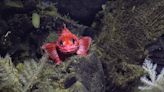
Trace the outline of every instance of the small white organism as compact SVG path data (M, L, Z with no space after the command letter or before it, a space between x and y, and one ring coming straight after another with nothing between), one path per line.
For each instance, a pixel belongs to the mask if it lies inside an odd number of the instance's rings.
M143 92L164 92L164 67L161 71L160 74L157 75L156 70L157 64L153 64L150 59L145 59L145 60L142 67L143 67L143 68L148 74L148 76L144 75L146 76L141 77L141 82L143 82L144 86L140 86L139 89Z

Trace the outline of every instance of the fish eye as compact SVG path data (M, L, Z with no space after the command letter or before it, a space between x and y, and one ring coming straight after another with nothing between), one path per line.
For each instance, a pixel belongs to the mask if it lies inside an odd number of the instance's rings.
M71 40L73 44L75 43L75 39L72 38Z
M60 46L63 46L63 41L62 40L59 42Z

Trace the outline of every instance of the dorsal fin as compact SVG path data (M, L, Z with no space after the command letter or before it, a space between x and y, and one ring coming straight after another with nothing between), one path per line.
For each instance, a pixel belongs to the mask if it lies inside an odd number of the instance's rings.
M66 34L71 33L68 28L67 28L65 24L63 24L62 35Z

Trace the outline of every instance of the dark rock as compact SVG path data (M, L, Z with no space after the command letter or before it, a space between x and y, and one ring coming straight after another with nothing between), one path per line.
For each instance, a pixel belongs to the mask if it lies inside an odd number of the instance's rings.
M32 0L21 0L23 1L19 0L21 1L17 0L16 3L17 1L21 3L22 3L23 7L14 7L6 5L5 1L6 2L9 2L10 4L10 1L2 0L0 3L0 14L4 16L3 18L5 18L5 16L10 16L14 14L20 14L29 13L35 10L36 10L37 6L36 8L36 1Z
M59 13L63 14L64 15L68 15L73 19L80 22L81 24L90 25L92 22L96 13L102 9L102 5L108 0L68 0L70 1L64 0L56 0L57 5L56 3L56 5L58 9Z
M76 77L72 77L65 80L67 81L64 82L64 86L65 88L69 88L71 86L77 81Z
M146 46L146 50L148 51L148 58L152 59L152 62L157 64L158 65L157 70L157 71L159 74L161 70L164 66L164 37L162 36L160 37L155 41L153 43L149 44Z
M73 67L75 68L76 76L78 81L82 82L82 83L89 92L105 92L105 84L104 84L105 82L104 77L105 79L103 69L100 61L95 54L91 54L85 58L81 58L77 60L79 61L76 61L79 63L73 63Z
M31 20L31 16L29 16L26 14L16 14L12 15L10 17L6 16L7 19L1 19L4 20L7 26L8 26L6 30L3 30L1 36L2 34L0 41L3 43L0 43L1 48L0 49L4 52L0 52L1 55L10 54L13 59L14 62L17 63L14 61L23 61L20 59L27 57L31 57L36 58L36 54L39 50L40 52L40 46L46 37L48 33L49 32L43 31L45 30L40 31L36 32L38 31L32 26ZM9 33L8 34L8 35L5 34Z

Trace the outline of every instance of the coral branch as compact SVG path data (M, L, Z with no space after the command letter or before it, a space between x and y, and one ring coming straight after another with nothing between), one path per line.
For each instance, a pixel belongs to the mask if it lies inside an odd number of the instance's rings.
M141 77L141 82L143 82L145 86L140 86L139 88L140 90L145 92L146 91L150 92L154 92L154 90L157 92L157 91L162 92L164 92L164 87L163 89L164 83L164 67L162 70L160 74L158 76L156 72L157 64L153 64L152 65L151 60L145 59L144 63L143 64L143 69L148 73L148 77L151 79L149 79L145 76Z

